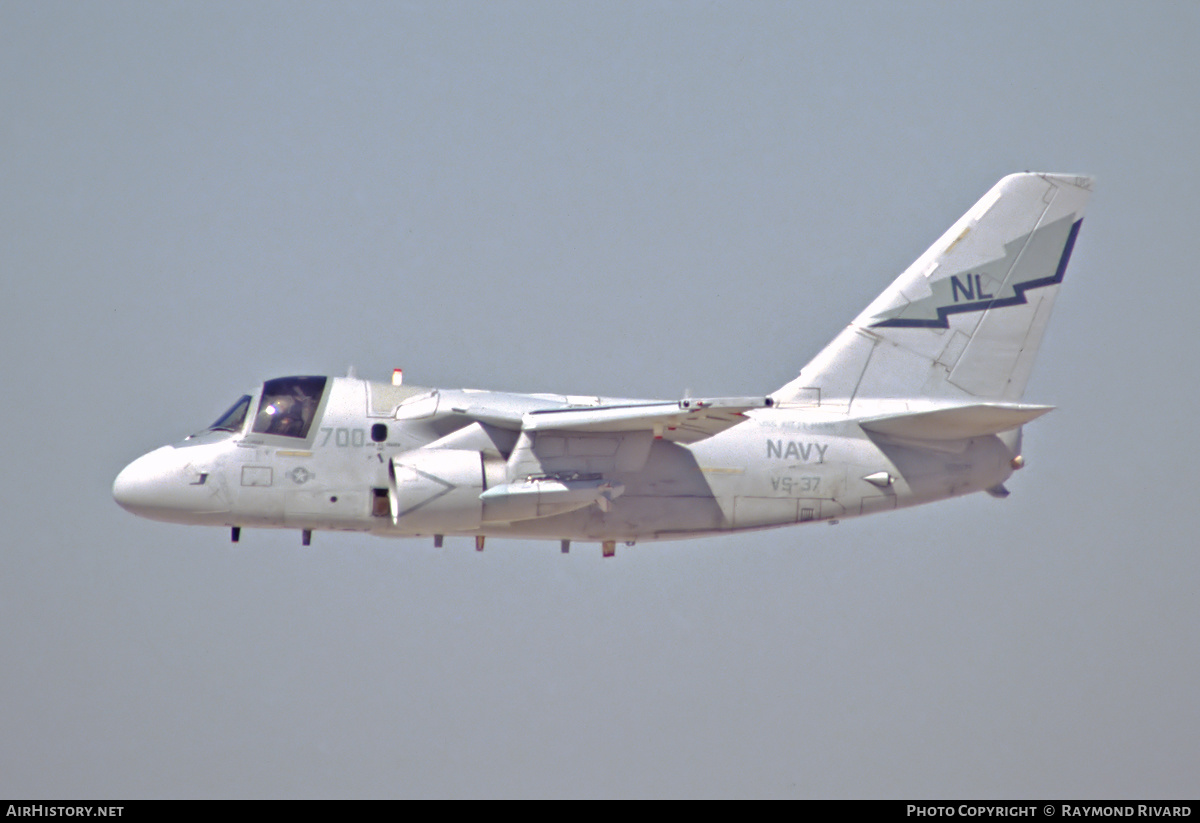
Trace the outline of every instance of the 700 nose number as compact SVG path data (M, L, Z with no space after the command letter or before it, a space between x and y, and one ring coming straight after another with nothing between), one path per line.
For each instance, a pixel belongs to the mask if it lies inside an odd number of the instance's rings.
M322 427L320 431L324 433L324 437L320 444L321 448L330 445L331 436L335 447L361 447L365 445L366 439L366 430L358 428L342 428Z

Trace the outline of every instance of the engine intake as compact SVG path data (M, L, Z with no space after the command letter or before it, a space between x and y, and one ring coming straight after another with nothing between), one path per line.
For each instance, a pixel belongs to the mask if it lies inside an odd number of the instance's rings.
M415 532L476 531L482 522L483 504L479 497L485 487L484 461L481 452L449 449L435 449L409 452L392 458L389 464L389 480L391 496L391 512L394 524Z

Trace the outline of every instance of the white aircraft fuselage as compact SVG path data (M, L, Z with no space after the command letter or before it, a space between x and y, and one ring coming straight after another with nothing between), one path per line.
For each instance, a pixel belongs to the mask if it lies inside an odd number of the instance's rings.
M1019 402L1074 243L1092 181L1083 177L1026 173L1005 178L906 271L787 385L762 397L660 401L423 388L347 377L298 376L270 380L240 400L208 430L137 458L117 476L112 492L119 505L142 517L178 523L232 527L235 541L244 527L300 529L306 544L314 530L358 531L393 537L470 535L481 549L484 536L600 542L609 555L616 543L671 539L846 518L983 491L1004 497L1004 483L1023 462L1020 427L1050 409Z

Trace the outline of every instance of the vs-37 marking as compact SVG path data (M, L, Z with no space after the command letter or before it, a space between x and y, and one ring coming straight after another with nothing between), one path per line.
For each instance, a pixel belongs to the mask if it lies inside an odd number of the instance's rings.
M774 491L781 491L788 495L803 493L814 493L819 490L821 478L817 476L802 476L796 477L784 476L770 479Z

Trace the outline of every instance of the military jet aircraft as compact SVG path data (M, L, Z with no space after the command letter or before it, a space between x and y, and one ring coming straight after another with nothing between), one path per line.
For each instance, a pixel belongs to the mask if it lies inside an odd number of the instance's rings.
M843 519L981 491L1004 498L1007 478L1023 464L1021 427L1052 408L1020 402L1078 233L1093 179L1074 175L1023 173L1003 178L787 384L764 396L645 400L431 388L347 377L297 376L272 379L240 398L207 430L139 457L118 474L112 492L120 506L143 517L177 523L228 526L236 543L243 527L297 529L308 546L314 530L358 531L397 537L471 536L481 550L486 536L551 539L600 543L606 557L617 545Z

